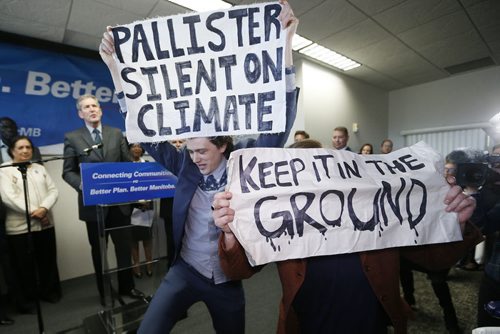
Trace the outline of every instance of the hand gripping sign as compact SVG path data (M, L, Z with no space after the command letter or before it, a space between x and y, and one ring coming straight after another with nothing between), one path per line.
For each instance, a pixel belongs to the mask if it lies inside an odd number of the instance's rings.
M326 149L286 149L260 148L239 150L232 153L229 162L229 190L234 194L230 204L236 213L231 228L245 250L252 266L270 262L324 255L348 253L393 247L418 245L456 241L462 239L456 213L445 213L444 198L449 188L442 174L443 159L431 148L422 142L384 155L359 155L351 152Z
M145 20L113 28L117 64L119 69L128 110L126 121L127 138L132 142L157 142L178 138L236 135L283 132L285 127L285 101L286 89L284 63L284 50L287 31L282 30L278 16L281 11L281 5L275 2L248 6L240 6L218 11L171 16Z

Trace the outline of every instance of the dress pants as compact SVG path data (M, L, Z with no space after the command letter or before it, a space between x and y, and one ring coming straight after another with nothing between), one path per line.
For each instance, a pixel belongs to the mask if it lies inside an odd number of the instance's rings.
M241 281L230 281L225 283L217 284L202 275L179 257L170 268L156 292L145 314L138 333L151 334L169 333L177 322L190 306L199 301L203 301L206 305L212 318L212 323L216 333L222 333L233 334L244 333L245 325L245 299Z
M117 274L118 282L118 290L120 294L127 294L135 287L133 279L131 265L131 233L130 228L118 228L130 225L130 217L123 214L118 206L110 206L105 221L105 232L106 244L109 235L114 243L116 260L118 268L127 268L119 270ZM103 273L98 225L98 221L86 221L87 232L90 245L93 264L96 277L97 285L100 296L104 298L104 290Z
M414 283L412 270L416 270L427 274L428 279L431 281L432 288L442 310L446 328L449 330L458 328L458 320L447 281L447 277L450 269L448 269L437 271L429 271L424 269L405 260L401 260L400 273L400 279L405 301L406 300L410 305L415 305L414 290Z
M34 301L38 296L42 299L56 301L61 298L61 288L58 270L55 232L55 228L48 228L41 231L31 232L33 244L33 255L29 251L30 247L28 233L7 236L9 248L9 253L13 271L14 298L18 304ZM35 285L35 275L38 275L38 292ZM35 274L35 265L38 272Z

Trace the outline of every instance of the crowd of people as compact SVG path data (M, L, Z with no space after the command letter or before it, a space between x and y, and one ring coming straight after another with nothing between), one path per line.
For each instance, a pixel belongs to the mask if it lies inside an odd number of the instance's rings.
M78 194L78 218L85 223L100 303L106 306L101 243L99 238L97 206L83 206L80 164L104 162L146 162L142 157L145 151L155 160L178 177L174 198L161 201L160 215L165 219L167 238L169 270L154 294L139 329L139 333L165 333L170 331L194 303L201 301L208 307L216 333L243 333L245 329L245 299L242 282L263 268L250 266L244 250L230 228L235 212L230 206L232 194L226 191L228 157L232 151L240 148L283 147L289 136L297 113L297 93L292 57L291 42L299 23L287 1L281 0L282 10L279 17L283 29L287 29L287 41L284 53L286 72L286 129L282 133L262 135L236 142L230 136L200 137L174 142L128 144L121 130L102 124L103 113L96 96L83 94L76 102L77 113L84 123L82 127L65 134L63 172L62 177ZM478 312L478 326L500 326L484 307L488 302L500 300L500 241L498 237L500 206L500 163L491 165L484 185L480 187L457 183L457 167L462 162L453 152L447 156L444 176L451 187L443 200L447 212L456 212L463 241L443 244L395 248L281 261L277 265L283 292L277 322L278 333L352 332L361 333L388 333L388 327L393 327L395 333L405 333L408 319L416 305L411 271L418 270L427 273L443 311L445 326L450 333L461 332L446 279L449 269L488 234L490 242L485 260L485 273L479 293ZM57 261L54 219L51 210L58 199L58 191L42 163L32 163L42 157L28 136L19 136L12 120L5 118L0 120L2 143L0 178L0 274L6 279L0 279L0 326L14 323L6 314L4 297L8 290L20 313L33 313L36 298L56 304L62 297ZM136 288L134 279L152 275L151 230L146 226L123 228L131 225L134 215L148 214L152 207L152 202L141 202L135 205L108 206L102 212L107 235L113 239L117 267L117 290L109 293L136 299L145 298L144 294ZM113 58L114 48L113 35L110 28L104 33L100 48L100 55L110 71L123 116L128 112L117 66ZM338 125L333 131L331 145L333 149L350 151L348 128ZM322 144L303 130L295 131L292 148L322 148ZM21 163L26 163L29 197L28 208L25 204L25 193L18 168ZM380 143L379 154L387 154L393 152L393 141L385 139ZM139 242L143 245L146 260L145 273L140 269ZM375 154L373 144L365 143L359 149L359 154ZM85 155L80 154L86 147L105 144ZM495 146L491 155L500 155L500 146ZM359 310L363 310L363 321L359 321ZM400 295L400 279L404 297Z

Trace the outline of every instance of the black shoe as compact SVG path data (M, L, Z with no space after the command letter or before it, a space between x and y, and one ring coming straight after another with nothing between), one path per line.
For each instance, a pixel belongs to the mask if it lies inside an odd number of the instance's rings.
M151 277L153 274L151 270L148 270L146 273L148 277Z
M18 313L23 314L36 314L36 305L33 303L23 303L25 304L21 304L17 305L17 309Z
M9 326L14 324L15 322L15 321L11 319L6 316L2 316L4 317L0 317L0 326Z
M55 294L50 294L41 298L42 300L53 304L58 303L61 299L61 295L57 294L53 293Z
M142 299L145 297L144 293L137 289L133 288L132 289L125 293L119 293L125 296L127 296L134 299Z
M139 279L141 279L143 276L142 272L139 272L135 273L134 271L134 276Z

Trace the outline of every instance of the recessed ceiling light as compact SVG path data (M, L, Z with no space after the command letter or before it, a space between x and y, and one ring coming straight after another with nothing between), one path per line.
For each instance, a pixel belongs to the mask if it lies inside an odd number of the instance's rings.
M198 0L169 0L170 2L175 3L191 10L200 12L209 11L220 9L226 9L232 7L232 4L226 2L221 0L202 0L204 1Z
M308 56L312 58L345 71L361 66L362 65L338 53L312 41L297 34L295 34L292 43L292 49ZM234 6L226 1L218 0L168 0L171 2L179 5L191 10L201 12L222 9L226 9Z
M362 65L342 55L323 46L316 43L313 43L299 50L299 52L307 56L317 60L345 71L361 66Z
M297 51L313 43L313 42L297 34L295 34L292 41L292 49L295 51Z

